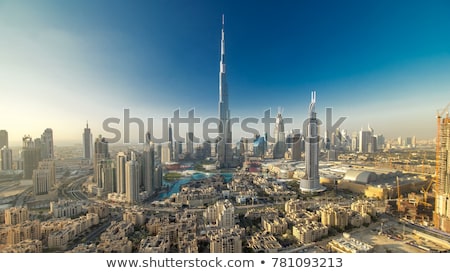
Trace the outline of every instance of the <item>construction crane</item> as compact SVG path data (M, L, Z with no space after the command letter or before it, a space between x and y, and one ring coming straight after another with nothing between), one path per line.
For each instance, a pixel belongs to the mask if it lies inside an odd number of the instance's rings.
M427 203L427 197L430 189L434 181L432 180L434 179L430 179L430 180L426 188L422 187L421 193L422 191L423 195L423 201L424 205L425 203L429 205L431 204Z

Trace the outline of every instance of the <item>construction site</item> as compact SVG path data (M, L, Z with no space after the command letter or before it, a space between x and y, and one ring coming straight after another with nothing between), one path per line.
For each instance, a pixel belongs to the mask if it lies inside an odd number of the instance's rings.
M436 157L435 190L436 194L435 205L435 209L433 215L433 223L435 227L445 232L450 233L450 166L449 162L450 140L450 121L448 111L450 106L450 102L443 110L438 111L437 116L437 127L436 150Z

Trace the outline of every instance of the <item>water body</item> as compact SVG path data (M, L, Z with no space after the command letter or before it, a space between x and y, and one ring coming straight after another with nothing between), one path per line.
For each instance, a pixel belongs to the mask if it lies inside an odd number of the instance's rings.
M158 196L158 199L161 200L168 198L173 194L179 192L181 188L181 186L190 182L193 180L198 180L206 178L210 176L216 175L218 173L208 173L196 172L189 177L185 177L170 183L164 180L163 181L163 186L167 186L170 187L169 191L162 193ZM224 178L225 182L230 182L232 178L233 174L234 173L220 173Z

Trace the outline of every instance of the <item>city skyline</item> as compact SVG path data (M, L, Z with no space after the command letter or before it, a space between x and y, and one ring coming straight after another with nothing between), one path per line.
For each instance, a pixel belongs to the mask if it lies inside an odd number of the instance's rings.
M24 134L36 139L45 128L53 128L54 143L82 143L82 131L88 119L93 136L108 135L102 128L102 122L111 117L123 118L123 109L130 109L131 117L155 119L155 129L160 129L159 120L164 117L171 118L177 108L183 118L191 108L203 119L217 116L221 16L225 13L227 29L227 76L231 117L264 117L264 111L271 108L271 116L276 117L276 108L283 107L283 117L293 118L295 124L286 124L286 132L301 126L306 117L310 91L317 90L318 100L316 108L319 119L325 120L325 107L333 108L333 121L342 116L348 117L341 127L351 133L370 126L388 138L415 136L419 139L433 139L436 134L435 112L445 105L450 81L445 73L450 67L449 43L450 4L439 0L430 5L419 2L408 4L369 1L362 4L352 0L347 7L329 1L325 7L315 3L300 2L269 3L228 1L219 2L199 1L189 4L177 1L141 1L132 6L122 1L82 1L61 3L53 1L2 1L0 5L0 34L5 38L0 43L0 88L7 103L0 118L0 129L8 130L10 146L19 145ZM233 126L233 137L240 138L239 132Z

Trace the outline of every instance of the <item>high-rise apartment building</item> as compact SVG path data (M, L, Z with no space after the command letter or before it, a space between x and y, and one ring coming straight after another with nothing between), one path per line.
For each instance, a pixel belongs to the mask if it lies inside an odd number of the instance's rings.
M32 178L33 182L33 193L36 195L48 194L52 187L56 182L56 171L55 162L50 159L46 159L39 162L39 165L37 169L33 170Z
M41 136L41 159L53 159L54 157L54 150L53 135L53 131L51 128L47 128L43 133Z
M36 148L34 140L28 135L23 137L23 144L21 152L21 159L23 163L23 178L26 179L32 179L33 171L34 170L38 167L38 164L40 160L40 151L39 144Z
M139 163L136 159L136 155L133 153L131 153L131 160L127 161L125 165L126 188L126 198L127 202L131 204L135 204L139 202L140 177L141 171L141 167Z
M7 146L2 146L4 147L0 149L1 154L1 170L11 170L12 168L12 151L11 149L6 147Z

